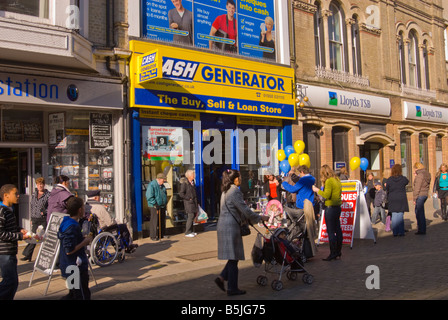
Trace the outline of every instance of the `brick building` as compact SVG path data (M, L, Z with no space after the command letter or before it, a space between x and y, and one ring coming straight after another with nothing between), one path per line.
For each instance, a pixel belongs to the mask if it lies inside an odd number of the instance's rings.
M448 161L448 139L446 125L448 121L448 95L444 35L446 26L442 1L359 1L355 3L348 1L297 1L293 2L295 33L295 55L298 101L300 104L297 123L293 124L293 140L298 139L305 141L315 175L321 165L328 164L335 168L345 164L348 168L351 157L364 157L370 162L366 172L372 171L377 179L388 175L388 170L395 162L404 165L403 174L412 180L414 163L422 162L434 177L441 163ZM364 173L359 169L349 172L351 178L364 180Z

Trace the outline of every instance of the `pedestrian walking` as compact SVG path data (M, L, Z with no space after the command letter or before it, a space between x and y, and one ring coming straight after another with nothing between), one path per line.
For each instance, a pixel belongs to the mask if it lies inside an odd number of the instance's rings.
M226 291L224 281L227 281L227 295L241 295L247 292L238 288L238 260L245 260L243 241L241 233L241 225L247 221L253 224L259 222L260 220L267 221L270 216L262 216L253 212L246 204L244 200L243 195L239 188L241 184L241 176L239 171L230 169L223 172L221 188L222 192L220 204L221 208L221 213L217 225L218 255L218 260L227 260L227 263L221 273L215 280L215 282L221 290Z
M405 236L404 221L404 212L408 212L409 208L408 201L406 193L406 187L410 181L402 175L402 166L399 164L395 164L391 170L391 176L387 179L386 184L386 189L388 200L388 210L392 215L391 223L392 231L394 236Z
M146 193L146 197L150 214L150 236L151 240L155 241L159 240L164 237L165 231L166 213L167 195L166 188L164 184L166 177L163 173L158 173L155 179L150 182L147 187Z
M198 234L194 232L194 220L199 210L196 190L194 182L195 176L195 172L192 170L187 170L185 174L185 178L181 179L181 183L180 188L179 195L183 200L185 213L187 214L187 218L185 236L188 237L194 237Z
M12 208L14 204L17 204L19 197L18 190L13 184L5 184L0 189L0 198L3 200L0 203L0 273L2 277L2 281L0 283L0 300L13 300L17 290L19 282L17 267L17 263L18 241L27 239L32 237L27 235L28 231L19 227L18 227L14 212Z
M371 216L371 209L374 199L374 194L375 190L374 185L374 177L373 173L369 173L367 176L367 179L364 185L364 192L368 210L369 216L370 218Z
M325 261L330 261L341 257L341 252L343 240L342 230L340 224L341 206L342 202L341 198L342 188L339 178L328 165L323 165L320 171L321 179L325 189L321 190L315 186L313 186L313 191L324 198L326 208L324 214L329 241L330 253L328 257L323 259Z
M438 195L436 196L440 199L440 203L442 218L443 220L447 221L447 216L448 194L448 166L446 163L442 163L439 168L439 170L435 178L433 186L433 193Z
M430 189L431 176L422 163L415 163L414 166L415 171L415 175L413 187L413 197L415 208L415 212L417 223L418 231L414 234L418 235L422 235L426 234L426 221L424 204L428 197L429 187Z
M33 193L31 201L31 232L36 233L38 227L42 226L45 231L47 224L47 213L48 201L50 193L45 187L45 179L42 177L38 177L35 182L36 186L36 191ZM30 242L25 248L22 253L23 257L20 259L23 261L31 261L32 257L36 244Z
M79 269L79 278L75 277L72 281L80 281L77 283L73 283L67 295L61 298L63 300L91 300L91 293L89 287L88 260L85 247L92 242L92 235L90 234L84 237L79 224L79 220L85 216L85 209L83 200L77 197L70 197L66 204L67 208L67 214L70 216L65 216L62 221L58 231L58 238L60 242L59 265L62 277L67 279L72 273L69 267L74 267Z
M47 217L47 222L49 221L50 217L53 212L63 213L67 213L66 203L69 198L75 196L69 191L70 179L68 176L63 175L55 176L54 183L55 185L51 192L48 200Z
M376 183L375 181L375 195L373 205L374 203L374 209L372 214L371 221L372 225L377 223L378 216L380 216L380 219L383 224L386 224L386 213L385 208L386 196L386 192L383 190L381 182L377 181Z

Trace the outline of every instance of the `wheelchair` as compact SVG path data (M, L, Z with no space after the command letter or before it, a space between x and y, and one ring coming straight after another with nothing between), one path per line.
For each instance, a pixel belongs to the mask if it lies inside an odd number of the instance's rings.
M90 219L90 233L93 233L94 238L90 246L89 258L92 263L102 267L110 265L116 260L121 263L125 260L125 255L127 244L119 229L118 225L115 225L100 229L97 217L93 214Z

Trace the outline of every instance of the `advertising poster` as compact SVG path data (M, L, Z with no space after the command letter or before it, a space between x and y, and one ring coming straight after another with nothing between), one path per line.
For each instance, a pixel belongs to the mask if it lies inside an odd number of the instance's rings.
M220 52L228 52L250 57L275 60L276 56L275 47L276 40L275 35L275 15L274 0L222 0L218 1L206 0L148 0L142 2L142 25L143 37L154 40L172 42Z
M151 160L169 160L174 161L183 159L183 132L182 128L175 128L152 126L142 128L142 137L144 144L144 158Z

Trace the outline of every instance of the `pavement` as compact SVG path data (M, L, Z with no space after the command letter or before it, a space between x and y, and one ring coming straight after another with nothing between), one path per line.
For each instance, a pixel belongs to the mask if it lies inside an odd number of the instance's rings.
M341 259L328 262L321 260L329 254L328 244L320 244L316 255L305 264L305 268L314 278L313 284L305 284L301 279L301 274L296 281L282 277L283 291L274 291L270 285L272 280L279 279L277 274L268 274L269 284L263 287L256 283L257 276L264 274L264 265L260 268L255 268L251 259L251 250L255 239L256 231L244 238L246 260L239 263L239 287L248 291L245 295L228 297L225 293L219 290L213 281L226 263L217 259L217 247L216 224L208 224L195 238L187 238L182 234L172 235L157 242L146 239L137 240L139 247L135 253L126 256L125 262L118 262L106 267L93 266L93 273L96 283L91 276L90 287L93 300L210 300L215 301L286 300L448 300L448 273L445 269L448 261L448 222L441 220L440 212L433 210L431 197L425 203L427 226L427 235L415 235L417 227L412 200L409 202L410 212L405 213L405 227L408 232L404 237L393 237L391 232L386 232L381 222L373 226L376 238L376 243L372 240L355 239L352 247L344 245ZM48 293L44 296L49 277L36 271L31 287L29 284L38 247L36 248L32 262L19 261L18 267L20 284L14 300L57 300L67 293L65 282L57 270L50 281ZM18 258L22 257L21 253L26 243L20 243Z

